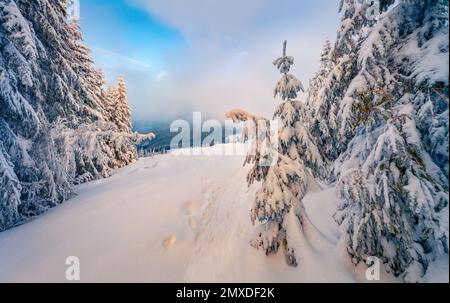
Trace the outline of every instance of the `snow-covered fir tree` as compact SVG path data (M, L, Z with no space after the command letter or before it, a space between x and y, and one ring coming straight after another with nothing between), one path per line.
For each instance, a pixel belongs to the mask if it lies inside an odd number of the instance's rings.
M330 88L330 78L333 66L332 63L332 48L331 43L328 39L324 45L321 56L319 70L310 81L308 89L308 96L304 114L306 123L312 135L316 138L318 146L323 154L330 157L337 152L334 145L336 136L335 132L337 124L337 108L334 102L330 102L329 98L332 90ZM326 100L329 102L324 102Z
M279 94L282 100L291 100L297 98L298 91L304 91L304 88L300 80L299 81L296 77L289 73L291 67L294 63L294 58L291 56L287 56L286 53L287 42L285 40L283 47L283 55L274 61L273 65L274 64L283 76L276 85L274 92L274 98Z
M38 214L70 197L74 184L112 174L113 169L131 162L135 157L135 149L128 136L122 138L116 125L107 122L107 102L106 94L102 87L103 77L94 67L87 48L83 47L81 34L77 24L69 21L67 17L65 1L59 0L1 0L0 5L0 200L0 231Z
M309 125L318 143L319 148L330 162L334 162L330 179L335 180L342 202L335 217L342 228L347 250L355 264L365 261L370 256L378 257L385 263L387 271L408 281L419 281L425 274L429 263L442 253L448 252L448 231L444 230L441 223L442 212L448 211L448 70L442 66L448 66L448 1L436 0L414 1L381 1L381 15L375 18L368 18L371 7L365 1L343 0L341 9L343 16L336 43L331 53L331 66L321 89L310 88L308 102L312 112Z
M125 80L123 76L120 76L118 80L117 86L113 86L108 89L108 96L111 108L110 112L111 114L111 121L116 124L119 129L124 132L131 132L132 127L131 114L128 102Z
M304 212L301 201L305 195L314 176L320 175L324 166L320 155L307 129L302 123L300 103L291 99L297 97L298 92L303 89L302 83L289 72L291 67L294 62L294 58L286 55L286 48L287 42L283 42L283 56L275 60L274 64L283 76L276 86L275 91L275 96L279 95L284 102L275 109L274 118L278 123L279 128L276 145L270 140L274 140L270 133L266 132L254 155L247 158L247 163L254 163L248 175L248 181L250 185L257 181L261 182L261 186L257 192L255 202L251 212L252 223L261 222L260 230L257 237L251 244L257 248L263 249L267 254L276 253L280 247L284 247L287 263L297 267L297 261L295 249L289 242L289 234L292 229L301 228ZM292 226L292 222L286 219L291 211L297 215L299 224Z
M331 70L331 66L332 60L331 56L332 46L330 41L326 39L321 55L320 62L320 66L319 70L310 81L308 90L309 96L309 100L315 100L319 98L318 94L321 92L321 89L326 83L327 78ZM311 109L311 114L316 118L316 110L313 106Z
M307 106L311 114L308 123L311 133L315 136L319 149L324 156L334 161L345 148L353 133L344 133L352 129L345 128L341 131L341 124L348 124L347 113L339 112L341 100L347 102L352 99L352 95L358 87L354 79L358 74L358 55L360 51L362 41L366 39L369 28L373 25L374 21L368 19L368 7L363 0L341 0L339 7L342 17L334 48L330 50L326 44L321 58L321 67L311 82L308 92ZM353 81L354 85L350 86Z

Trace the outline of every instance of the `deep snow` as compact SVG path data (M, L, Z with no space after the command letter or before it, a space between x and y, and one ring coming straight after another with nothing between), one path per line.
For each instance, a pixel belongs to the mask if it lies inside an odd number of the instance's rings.
M95 181L78 187L76 197L30 222L0 234L0 282L65 282L65 261L68 256L76 256L80 258L81 282L365 282L365 266L354 267L343 250L337 225L332 218L337 202L336 194L333 188L323 188L309 193L304 200L307 216L304 235L295 230L289 234L296 246L299 263L297 269L287 266L281 254L268 257L248 245L256 230L252 225L249 214L254 188L247 189L246 178L248 168L242 167L244 156L189 156L173 153L140 159L137 163L120 170L111 178ZM425 281L448 282L448 257L444 257L432 266ZM217 145L207 150L212 153L232 145ZM392 282L399 281L383 273L381 281ZM291 224L298 224L293 215Z

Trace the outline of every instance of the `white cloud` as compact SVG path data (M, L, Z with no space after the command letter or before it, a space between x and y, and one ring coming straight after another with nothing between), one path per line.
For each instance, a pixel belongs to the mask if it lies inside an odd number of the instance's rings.
M271 0L247 0L243 1L233 0L191 0L187 1L183 0L131 0L131 1L148 9L151 13L165 22L170 24L187 36L200 34L209 35L226 35L239 31L243 31L249 23L256 21L264 10L268 8Z
M93 50L93 52L100 56L106 57L111 60L114 60L118 62L124 62L141 67L148 68L150 67L150 65L140 60L138 60L128 56L102 48L95 47L91 50Z
M273 88L280 75L271 63L281 53L282 41L288 39L288 53L294 56L296 61L292 72L306 84L317 68L322 46L326 39L333 39L338 23L337 4L329 0L226 0L127 0L148 10L151 15L156 17L183 33L187 45L185 49L167 62L167 70L170 74L170 81L160 81L161 85L156 85L146 88L146 100L153 100L149 103L136 103L138 118L143 118L147 115L154 117L156 112L165 113L187 109L198 110L217 117L223 117L223 113L232 108L240 107L258 114L270 116L275 106L279 101L273 99Z

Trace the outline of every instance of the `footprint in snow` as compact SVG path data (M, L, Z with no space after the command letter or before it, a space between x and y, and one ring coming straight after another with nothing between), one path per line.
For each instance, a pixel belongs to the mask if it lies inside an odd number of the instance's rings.
M185 202L184 202L182 206L181 211L189 216L192 215L200 208L202 203L200 201L196 200L189 200Z
M171 248L175 245L176 241L177 240L175 235L170 235L168 238L164 239L162 243L163 247L167 250Z

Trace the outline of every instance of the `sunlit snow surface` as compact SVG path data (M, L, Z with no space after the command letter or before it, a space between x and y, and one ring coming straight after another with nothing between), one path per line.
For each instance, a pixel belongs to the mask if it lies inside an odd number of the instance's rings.
M0 234L0 282L65 282L66 260L67 256L77 256L80 260L81 282L365 282L365 268L351 265L340 241L340 233L332 218L338 200L333 188L316 189L305 197L305 207L309 220L305 221L304 234L294 228L289 235L296 247L299 263L297 269L287 266L281 254L268 257L248 245L256 230L252 225L249 213L255 188L248 189L245 178L248 168L242 167L244 156L194 156L166 154L140 160L135 164L120 170L111 178L92 182L78 188L76 197L31 222ZM431 265L426 281L448 282L448 255ZM390 282L399 281L383 273L381 281ZM225 147L220 145L209 149L210 154ZM298 224L293 215L290 224Z

